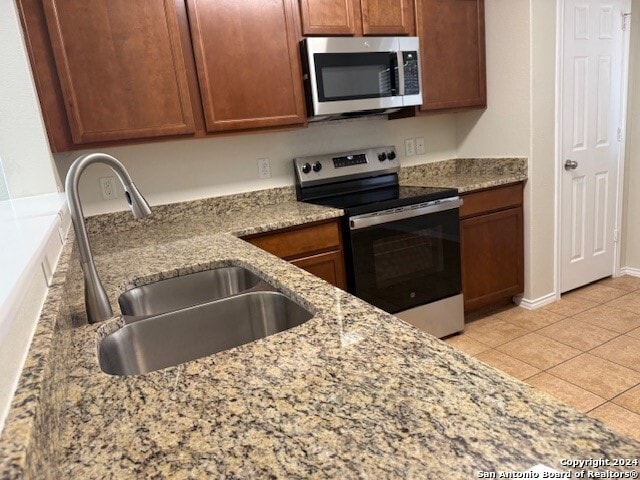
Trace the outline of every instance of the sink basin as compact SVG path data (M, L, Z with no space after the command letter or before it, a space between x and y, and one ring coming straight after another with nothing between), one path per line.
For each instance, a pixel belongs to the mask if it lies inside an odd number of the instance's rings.
M114 375L129 375L146 373L206 356L268 336L302 324L312 318L313 314L279 292L260 291L247 293L140 320L128 324L104 338L99 345L99 359L101 370Z
M261 278L250 271L241 267L223 267L159 281L151 284L135 288L124 293L118 299L122 314L126 316L153 316L216 300L243 292L255 287L261 282Z

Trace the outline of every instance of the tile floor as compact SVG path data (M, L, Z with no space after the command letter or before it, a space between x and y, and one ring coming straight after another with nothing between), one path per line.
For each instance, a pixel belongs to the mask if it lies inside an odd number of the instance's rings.
M620 433L640 440L640 278L626 276L605 279L564 295L561 300L536 310L528 310L514 306L503 308L486 314L468 322L464 333L444 340L449 344L474 356L479 360L505 372L598 419Z

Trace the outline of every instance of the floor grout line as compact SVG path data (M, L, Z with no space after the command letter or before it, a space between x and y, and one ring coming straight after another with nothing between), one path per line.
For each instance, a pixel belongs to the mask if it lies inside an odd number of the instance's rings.
M618 407L631 414L640 417L640 413L618 404L614 401L631 390L640 386L639 382L608 398L616 390L607 392L605 397L568 379L563 378L551 372L555 368L570 362L583 355L587 355L640 374L640 371L601 355L595 353L596 350L623 337L639 340L640 339L627 334L640 327L640 323L627 331L623 332L610 328L608 324L603 325L593 317L593 323L575 316L582 315L588 317L590 311L600 307L610 308L640 316L640 312L633 311L610 303L632 293L640 294L640 287L629 290L615 286L603 285L609 288L613 288L624 293L606 301L595 301L587 298L575 297L576 302L590 302L594 304L583 310L567 314L544 308L539 310L557 316L557 319L546 325L537 328L523 327L525 320L519 323L510 320L509 310L518 311L519 307L514 306L485 312L472 321L479 321L492 316L497 319L526 331L496 345L490 345L465 332L461 333L486 349L469 356L476 357L493 351L509 359L537 370L534 374L518 380L539 391L544 393L561 402L578 409L579 402L571 403L560 399L554 395L527 383L531 378L544 373L555 379L579 390L595 397L598 404L583 413L590 414L596 410L609 404L613 407ZM521 359L499 349L505 345L533 333L564 346L575 350L579 352L569 358L547 368L541 368L533 364L527 359ZM605 341L586 349L576 347L557 338L540 332L546 328L568 319L572 319L607 331L614 335ZM602 422L611 429L616 430L615 421L611 423ZM506 371L493 365L487 364L506 374ZM636 320L630 317L631 324ZM491 332L490 324L486 331ZM590 285L599 285L598 281ZM483 326L478 331L483 333ZM628 324L623 323L623 328Z

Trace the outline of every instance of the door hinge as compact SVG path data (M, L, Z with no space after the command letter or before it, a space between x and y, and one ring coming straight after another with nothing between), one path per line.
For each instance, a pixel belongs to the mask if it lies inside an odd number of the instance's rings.
M618 229L614 229L613 235L614 243L617 243L619 240L619 233Z
M617 132L617 138L618 142L622 142L622 136L623 138L622 132L622 128L618 127Z
M622 13L622 30L625 31L627 30L627 20L630 18L631 14L632 13Z

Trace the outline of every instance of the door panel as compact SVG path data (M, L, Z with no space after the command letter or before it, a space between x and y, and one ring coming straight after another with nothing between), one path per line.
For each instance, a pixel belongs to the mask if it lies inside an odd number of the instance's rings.
M362 26L364 35L412 35L414 31L413 27L414 23L413 6L411 0L361 0Z
M200 87L202 93L206 125L209 132L301 124L306 122L302 92L302 76L297 43L296 16L294 0L218 0L214 2L203 0L190 0L188 4L193 43Z
M486 106L486 78L484 8L484 0L416 0L416 16L417 32L420 39L420 47L423 88L423 105L419 107L420 111Z
M313 274L342 289L346 289L346 280L344 268L344 261L341 249L294 260L291 263Z
M303 35L356 35L356 30L354 8L354 2L358 0L300 0L300 6L302 21L302 31Z
M523 207L517 207L461 220L461 240L462 276L465 312L470 312L522 293L524 289L524 277L523 220Z
M561 170L562 185L561 208L561 292L571 290L613 273L615 212L617 189L619 143L617 139L621 105L622 27L620 0L566 0L565 7L564 49L563 55L562 144L563 162L567 160L577 162L577 168Z
M572 192L571 203L572 207L571 222L572 244L572 252L571 257L572 261L581 260L585 257L584 247L585 241L585 217L586 201L585 176L577 176L572 179Z
M99 141L193 133L195 130L177 21L177 13L173 0L132 2L124 0L45 0L43 5L74 144Z

